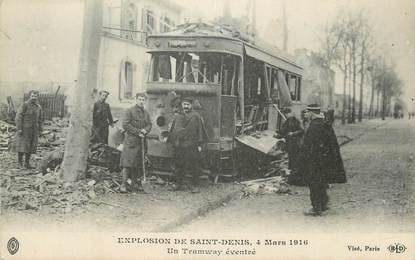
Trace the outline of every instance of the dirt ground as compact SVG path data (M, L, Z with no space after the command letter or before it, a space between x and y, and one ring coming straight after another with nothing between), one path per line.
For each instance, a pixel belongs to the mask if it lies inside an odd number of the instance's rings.
M205 216L175 230L181 232L250 232L254 233L295 232L409 232L415 231L414 216L415 209L414 190L415 120L407 120L401 119L392 121L375 130L370 131L344 146L341 149L348 178L348 184L335 184L329 189L330 201L330 209L325 217L308 217L303 215L303 211L309 207L309 193L308 188L291 186L292 195L280 195L274 194L233 201L226 206L212 212ZM338 135L349 131L356 126L352 125L337 132Z
M408 121L399 120L369 132L343 147L342 151L349 180L347 184L334 186L328 191L331 195L331 209L328 216L320 218L307 218L302 216L302 211L309 205L307 188L291 186L291 195L267 195L244 199L237 199L203 217L198 217L201 207L221 199L232 193L238 194L242 185L227 183L214 185L206 183L199 194L193 194L187 191L173 192L162 185L153 185L149 194L131 194L107 193L98 196L93 200L67 210L63 208L53 209L45 207L39 210L23 210L11 207L1 211L0 226L27 231L51 230L118 231L171 231L175 225L185 224L194 219L193 223L176 228L175 231L205 232L243 231L252 232L260 232L264 230L271 232L315 230L333 231L337 229L348 230L356 230L361 226L374 232L381 230L401 231L413 230L413 224L409 222L409 216L413 215L413 175L408 174L414 167L409 155L413 158L414 130L408 125ZM345 136L344 140L380 125L380 121L368 121L361 124L338 127L336 131L339 136ZM15 168L15 157L8 153L1 156L0 171L20 175L30 172ZM211 209L204 207L205 212Z

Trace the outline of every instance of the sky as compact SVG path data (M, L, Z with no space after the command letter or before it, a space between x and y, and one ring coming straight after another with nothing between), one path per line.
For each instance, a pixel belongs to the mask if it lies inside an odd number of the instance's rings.
M367 16L373 28L375 42L393 59L400 77L404 83L405 89L404 99L408 104L415 95L415 0L286 0L288 27L288 47L289 53L298 48L305 48L317 51L323 38L323 27L334 20L338 11L343 9L362 10ZM6 5L6 9L1 14L6 17L0 20L2 28L12 28L16 29L8 32L10 37L23 40L7 45L6 37L0 38L0 51L11 53L16 52L11 55L2 55L5 59L0 59L0 66L10 58L12 63L33 64L41 57L45 64L51 64L57 60L66 60L65 68L77 67L77 53L68 51L61 53L59 57L52 57L47 53L57 53L64 45L66 49L77 49L82 23L82 0L8 0L15 5ZM282 17L282 0L255 0L257 19L257 30L260 38L281 47ZM171 0L188 9L182 13L182 17L204 17L206 22L223 13L224 0ZM248 6L248 0L229 0L231 13L234 17L249 15ZM57 77L70 82L74 77L70 71L59 69L58 65L53 73ZM35 65L28 72L34 79L43 71L52 66ZM29 56L22 53L23 47L29 44L36 47L36 51L31 51ZM58 9L61 16L55 19L52 23L43 17L54 14ZM342 83L342 76L338 73L336 79L336 91L340 90ZM0 75L7 79L4 70L0 70ZM46 27L51 34L42 34ZM15 74L23 73L23 71L9 71ZM59 3L65 3L65 8L59 7ZM48 42L48 47L43 46L43 42ZM415 101L413 101L413 110L415 110ZM16 13L25 14L16 16ZM25 48L31 50L34 48Z
M396 69L405 87L404 99L409 105L415 96L415 0L286 0L286 4L288 27L288 51L292 52L298 48L305 48L317 51L323 35L324 26L334 20L339 10L343 9L362 10L369 20L373 28L373 34L376 43L396 65ZM282 15L282 0L256 0L257 28L260 38L281 47ZM224 0L176 0L176 2L187 8L181 17L202 16L208 21L223 13ZM231 15L237 17L243 15L248 15L248 0L230 0ZM336 92L342 84L342 75L337 75L336 80ZM415 107L414 100L411 104ZM270 28L278 28L271 31Z

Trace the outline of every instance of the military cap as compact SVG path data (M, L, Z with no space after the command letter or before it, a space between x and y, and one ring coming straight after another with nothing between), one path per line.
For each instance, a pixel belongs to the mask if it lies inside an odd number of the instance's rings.
M316 113L320 113L321 109L320 105L316 104L309 104L306 108L306 110L312 112Z
M187 102L191 104L193 103L194 99L192 97L188 96L189 97L184 97L182 100L182 102Z

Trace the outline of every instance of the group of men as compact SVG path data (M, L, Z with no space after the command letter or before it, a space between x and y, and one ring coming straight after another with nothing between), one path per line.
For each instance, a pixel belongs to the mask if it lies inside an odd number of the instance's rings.
M310 104L304 112L303 124L304 128L298 119L293 115L289 109L285 110L287 118L282 127L280 133L287 139L287 151L289 158L289 167L293 173L289 177L289 182L293 184L302 185L308 185L310 192L310 197L312 208L305 212L305 215L316 216L322 215L328 208L329 196L328 198L327 189L330 183L346 183L346 177L338 141L332 126L332 122L331 118L323 115L318 104Z
M201 154L204 143L208 140L202 117L192 108L193 100L191 97L184 97L181 101L179 106L173 108L175 112L175 116L170 128L168 140L174 148L174 160L176 183L172 190L180 190L184 188L184 180L186 175L192 175L192 179L191 192L198 192ZM122 127L124 130L124 139L120 162L122 169L122 181L120 190L123 194L130 191L139 192L144 192L140 179L143 174L143 166L145 158L144 154L147 148L145 136L150 132L152 125L149 113L145 109L146 93L137 93L135 97L136 104L125 111L122 121ZM105 102L108 96L108 92L101 90L99 100L94 104L93 116L92 141L108 144L108 128L114 124L109 105Z
M314 104L308 106L305 112L303 128L299 120L287 108L285 111L287 118L281 129L280 134L286 138L289 161L289 167L292 171L290 181L294 183L304 182L310 188L310 197L312 208L304 214L315 216L320 215L328 209L328 200L327 189L329 183L346 183L346 178L338 142L330 121L323 116L318 105ZM167 141L174 147L174 160L176 183L173 190L180 190L184 188L184 182L186 175L192 176L191 192L198 192L199 176L202 150L207 140L207 134L202 117L193 108L193 98L185 97L180 102L178 106L174 107L175 116L171 125ZM120 191L124 193L131 191L144 191L140 179L143 173L144 155L146 148L146 135L150 132L152 125L149 113L145 109L146 93L137 93L135 97L136 104L125 111L122 121L122 126L125 131L120 163L122 170L122 180ZM18 157L18 164L30 170L30 155L36 152L38 138L42 132L42 108L38 103L39 91L30 91L28 100L21 107L16 116L17 133L14 144ZM109 93L101 90L99 99L94 105L93 114L92 141L108 144L108 137L109 127L114 124L109 104L105 102Z

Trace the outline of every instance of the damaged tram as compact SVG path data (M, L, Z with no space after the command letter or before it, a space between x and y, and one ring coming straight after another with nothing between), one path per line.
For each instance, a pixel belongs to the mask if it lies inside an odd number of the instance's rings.
M173 170L173 148L166 140L172 122L177 101L184 96L192 96L194 100L193 107L203 118L209 139L203 153L203 171L211 176L227 175L234 176L244 167L243 162L247 163L246 156L241 156L237 151L247 146L263 154L279 153L279 143L274 134L281 124L283 116L279 109L289 106L299 114L301 90L302 68L280 51L265 48L234 31L213 25L198 23L179 26L173 32L148 36L151 59L146 88L148 98L147 107L154 125L148 136L148 146L149 170L155 174L170 174Z

